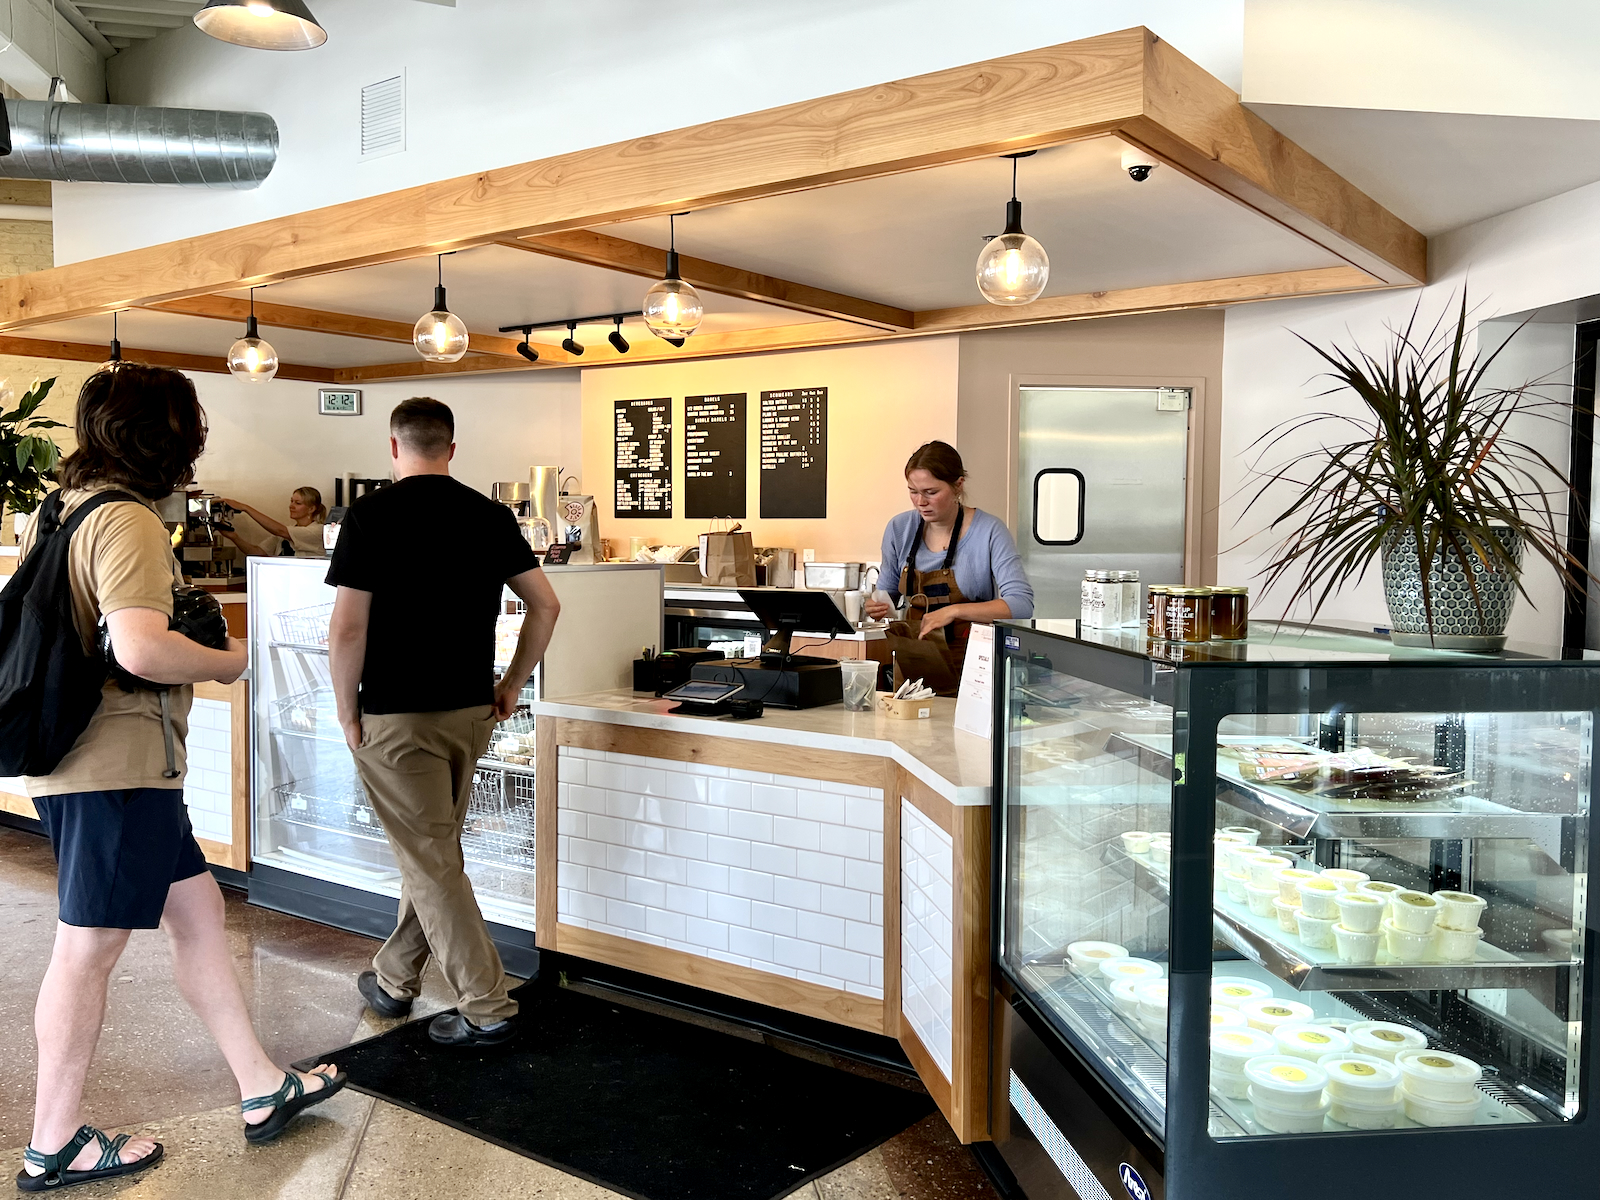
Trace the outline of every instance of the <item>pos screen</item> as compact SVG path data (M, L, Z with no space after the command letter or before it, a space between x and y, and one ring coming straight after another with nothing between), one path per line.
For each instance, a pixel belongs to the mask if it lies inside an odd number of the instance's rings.
M664 698L682 702L712 704L726 700L743 690L743 684L731 684L724 682L702 681L691 681L662 694Z

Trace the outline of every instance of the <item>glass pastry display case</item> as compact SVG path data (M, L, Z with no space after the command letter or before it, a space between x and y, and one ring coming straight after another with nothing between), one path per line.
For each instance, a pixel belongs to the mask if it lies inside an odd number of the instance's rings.
M327 560L253 557L250 561L250 651L253 704L253 791L255 831L250 887L251 901L380 937L392 929L401 878L377 818L367 801L336 717L326 644L335 591L324 583ZM477 766L462 843L467 873L510 970L532 949L535 910L534 729L532 714L522 708L497 728L489 750ZM497 670L509 662L521 624L521 603L507 590L496 641ZM532 703L538 678L537 671L523 698Z
M1576 1187L1600 1142L1586 1109L1596 1051L1590 1029L1587 872L1600 661L1512 652L1491 656L1396 648L1381 637L1255 622L1246 641L1193 646L1149 640L1140 632L1041 621L1002 624L995 701L995 1140L1029 1197L1224 1199L1250 1193L1343 1198L1356 1189L1464 1195Z

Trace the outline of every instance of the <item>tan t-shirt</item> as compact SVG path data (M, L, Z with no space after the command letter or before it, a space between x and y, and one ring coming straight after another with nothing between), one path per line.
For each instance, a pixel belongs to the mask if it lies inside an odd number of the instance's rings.
M111 502L92 512L73 536L67 559L76 625L87 649L93 647L102 615L126 608L148 608L172 615L172 585L182 580L165 526L153 508L143 503ZM51 775L25 778L29 797L141 788L181 789L186 765L184 743L193 695L192 685L170 689L170 707L176 745L177 779L163 778L166 762L158 693L146 689L128 693L108 679L100 705L87 728ZM94 492L103 488L66 493L64 519ZM25 557L33 548L35 532L32 522L22 536L21 553Z

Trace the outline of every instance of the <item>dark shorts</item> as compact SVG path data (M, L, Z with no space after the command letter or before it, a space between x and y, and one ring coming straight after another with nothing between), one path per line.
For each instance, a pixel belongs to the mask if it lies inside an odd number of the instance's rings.
M147 788L67 794L36 798L33 803L52 842L58 865L59 920L73 926L118 929L157 929L171 884L205 873L207 866L193 835L182 790Z

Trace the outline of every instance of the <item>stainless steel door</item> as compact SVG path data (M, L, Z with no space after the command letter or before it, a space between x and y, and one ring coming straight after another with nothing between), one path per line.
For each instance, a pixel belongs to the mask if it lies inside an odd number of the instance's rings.
M1073 619L1079 615L1080 587L1085 569L1139 570L1142 584L1181 582L1183 575L1189 394L1187 390L1142 388L1036 388L1021 389L1018 518L1017 543L1036 596L1036 616Z

